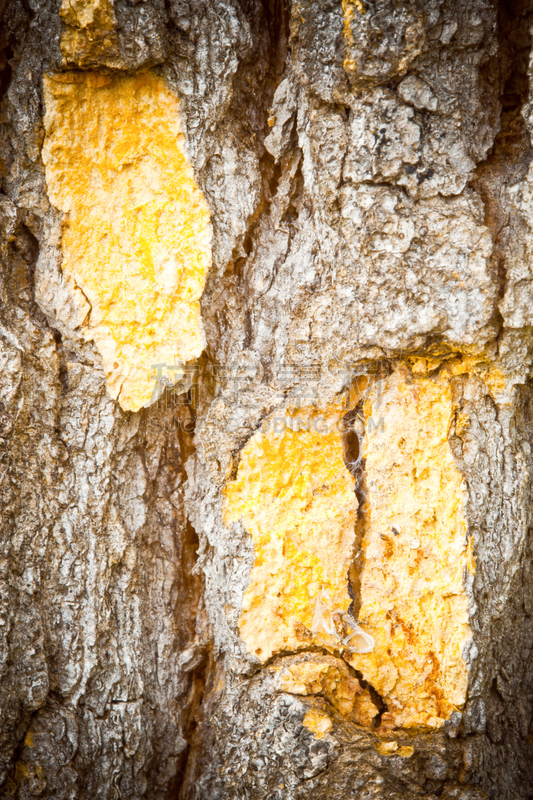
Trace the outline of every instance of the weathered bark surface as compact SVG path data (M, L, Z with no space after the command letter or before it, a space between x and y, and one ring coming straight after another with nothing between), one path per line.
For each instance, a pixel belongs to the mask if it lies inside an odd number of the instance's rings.
M0 428L2 525L0 571L0 797L219 800L371 799L522 800L533 797L533 551L531 510L533 487L533 102L530 87L533 4L527 0L70 0L0 0L1 184ZM210 254L201 213L210 212Z

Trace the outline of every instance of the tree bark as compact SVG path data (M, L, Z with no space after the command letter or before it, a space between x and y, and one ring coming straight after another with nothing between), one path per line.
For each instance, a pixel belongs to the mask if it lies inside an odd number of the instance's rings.
M349 800L526 800L533 797L533 548L531 511L533 484L533 102L530 87L533 2L520 0L10 0L0 3L0 293L0 490L2 509L0 572L0 798L243 800Z

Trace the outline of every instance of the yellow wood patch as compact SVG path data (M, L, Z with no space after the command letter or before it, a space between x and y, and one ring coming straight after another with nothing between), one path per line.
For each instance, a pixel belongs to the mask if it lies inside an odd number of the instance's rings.
M386 381L382 397L376 386L366 402L367 427L364 451L368 491L363 552L360 623L376 640L372 654L344 656L381 695L388 707L388 718L397 726L439 726L464 703L467 683L467 667L462 655L470 636L466 597L463 585L465 571L472 560L467 544L464 514L465 485L451 455L447 437L453 414L451 389L447 372L434 380L409 381L397 372Z
M84 293L92 309L84 324L85 337L94 339L102 355L110 392L125 410L137 410L155 398L154 365L184 363L200 355L205 345L199 302L211 262L209 208L195 180L185 152L178 100L159 77L149 72L130 76L112 76L88 72L71 72L45 76L44 86L46 138L42 149L50 201L65 214L63 238L63 270Z
M300 649L312 643L323 644L323 637L311 633L317 597L322 590L327 591L335 607L346 611L351 603L347 588L347 573L353 554L357 503L354 491L354 481L344 465L341 434L336 426L342 415L341 409L331 409L324 415L301 412L292 419L304 418L310 430L292 430L289 426L278 432L257 432L242 450L237 479L227 485L225 492L225 521L227 525L240 518L252 537L256 554L249 585L243 599L240 632L250 651L263 661L279 651Z

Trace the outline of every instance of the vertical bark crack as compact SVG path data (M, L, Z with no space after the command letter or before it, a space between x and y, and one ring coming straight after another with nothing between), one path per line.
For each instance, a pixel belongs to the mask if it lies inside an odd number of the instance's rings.
M235 81L234 92L243 111L241 123L246 129L244 138L252 138L258 146L262 186L261 196L255 212L248 221L248 228L241 243L235 251L227 269L242 277L247 259L251 255L257 227L264 214L268 214L273 199L277 192L283 169L281 164L276 164L274 159L264 146L263 142L270 130L268 123L270 107L277 87L282 79L288 55L289 19L290 12L287 0L262 0L263 12L263 19L267 32L259 49L266 48L263 59L267 64L264 74L255 76L255 80L251 79L248 66L257 71L256 62L252 65L243 64ZM253 62L261 61L257 52Z
M365 532L366 516L368 511L367 502L368 489L366 479L366 467L364 455L364 443L366 424L364 404L367 397L372 388L381 380L384 368L382 362L370 366L365 373L358 376L355 380L352 391L355 395L355 406L343 416L343 453L345 466L355 480L354 491L358 502L357 517L355 528L354 557L349 569L348 580L348 589L352 601L348 612L357 620L360 611L361 603L361 576L364 565L364 552L362 546Z
M350 566L348 576L348 590L352 600L349 610L350 614L357 620L361 605L361 574L363 566L363 554L362 545L365 527L366 495L366 484L365 461L363 455L363 444L365 429L363 402L362 400L357 403L356 407L344 416L343 444L345 465L355 481L355 494L358 502L357 517L355 528L354 557Z
M501 0L498 4L498 33L499 51L496 59L490 62L485 77L486 83L499 85L500 129L486 160L479 164L472 182L473 187L479 194L485 206L485 223L490 229L494 242L493 260L499 281L499 288L495 306L502 300L505 291L507 272L507 258L512 232L512 213L506 199L506 189L524 179L533 157L533 150L529 134L521 111L529 96L529 62L532 43L531 28L533 21L533 3L529 0ZM500 329L502 322L501 314L496 306L494 321Z

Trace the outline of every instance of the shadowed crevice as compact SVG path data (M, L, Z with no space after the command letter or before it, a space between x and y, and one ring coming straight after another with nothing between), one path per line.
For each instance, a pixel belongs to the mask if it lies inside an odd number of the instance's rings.
M501 0L498 4L498 35L499 51L486 70L485 79L488 84L497 84L500 108L500 129L485 161L479 164L471 184L479 194L485 206L485 223L491 232L493 240L493 268L497 275L499 284L493 323L501 330L502 318L497 307L505 292L507 276L507 255L510 245L513 228L512 221L513 212L508 202L507 189L525 178L533 156L533 149L522 111L529 97L529 65L532 42L531 27L533 23L533 3L529 0Z

